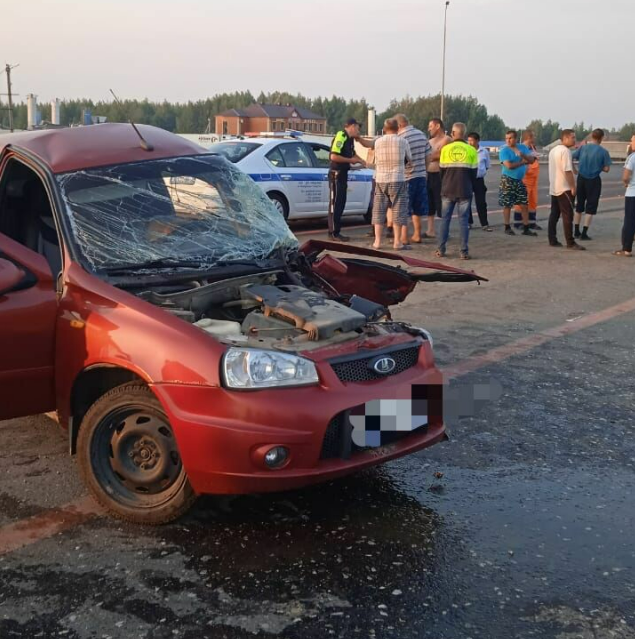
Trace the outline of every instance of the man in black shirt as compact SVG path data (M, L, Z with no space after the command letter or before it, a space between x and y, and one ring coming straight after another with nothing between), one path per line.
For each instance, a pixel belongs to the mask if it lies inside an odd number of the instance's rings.
M330 193L328 219L329 240L344 242L349 241L348 237L341 235L341 218L345 208L347 195L348 172L352 164L358 164L363 167L366 163L356 154L354 144L357 139L364 147L372 145L360 139L360 125L354 118L350 118L345 124L344 128L336 133L331 145L329 179Z

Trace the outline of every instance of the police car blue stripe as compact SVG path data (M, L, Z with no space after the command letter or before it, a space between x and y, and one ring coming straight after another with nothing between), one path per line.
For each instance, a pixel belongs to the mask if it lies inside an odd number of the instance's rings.
M302 181L306 182L321 181L326 181L328 176L327 173L321 174L315 174L283 172L284 173L253 173L249 174L252 179L257 182L270 181ZM372 175L359 174L354 176L349 177L349 180L361 182L372 182ZM280 177L284 175L284 179Z
M279 176L276 174L268 174L258 173L256 174L248 174L252 179L257 182L270 181L281 181Z

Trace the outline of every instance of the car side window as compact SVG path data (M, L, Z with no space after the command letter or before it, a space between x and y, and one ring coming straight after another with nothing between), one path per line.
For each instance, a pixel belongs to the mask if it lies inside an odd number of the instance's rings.
M277 168L285 168L285 163L284 158L280 152L279 147L276 147L266 154L266 157L273 166Z
M285 166L288 168L314 168L307 148L301 143L290 143L288 144L281 144L278 148L284 159Z
M62 258L59 238L54 220L52 207L47 191L40 177L26 165L15 159L10 159L5 168L0 185L0 232L29 249L45 257L51 268L52 273L55 278L62 269Z
M311 148L313 152L317 162L316 166L319 168L330 168L330 151L328 147L318 144L310 144Z

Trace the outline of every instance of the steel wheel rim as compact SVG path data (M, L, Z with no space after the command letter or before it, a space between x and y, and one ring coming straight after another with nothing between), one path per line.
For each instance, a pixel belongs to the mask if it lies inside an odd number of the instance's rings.
M284 217L285 217L285 209L283 203L277 199L272 199L272 203L273 201L274 205L280 214Z
M128 407L113 410L101 420L95 430L90 447L91 465L98 483L111 498L125 506L135 508L155 508L169 501L180 489L185 479L185 475L173 432L165 417L158 412L143 406Z

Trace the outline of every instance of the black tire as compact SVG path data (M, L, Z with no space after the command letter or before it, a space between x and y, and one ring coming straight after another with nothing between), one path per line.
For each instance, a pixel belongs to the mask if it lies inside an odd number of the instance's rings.
M273 202L276 207L283 215L284 219L288 221L289 217L289 205L285 197L277 193L267 193L268 197Z
M130 383L112 389L94 403L83 418L78 437L77 454L81 476L94 498L111 513L122 519L136 524L159 525L175 520L190 509L196 498L187 478L168 419L159 402L149 388L137 383Z

